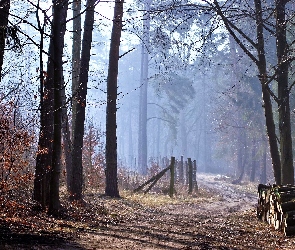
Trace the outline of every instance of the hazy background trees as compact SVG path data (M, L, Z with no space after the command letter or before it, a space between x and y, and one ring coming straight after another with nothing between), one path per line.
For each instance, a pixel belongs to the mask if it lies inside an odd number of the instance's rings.
M40 0L35 3L30 1L16 2L9 7L9 1L0 1L8 10L0 9L1 22L10 11L9 20L1 25L0 60L3 56L0 100L3 105L10 101L23 119L31 136L35 138L30 152L36 152L36 158L32 157L31 172L36 168L34 197L44 208L49 203L48 195L56 189L50 189L50 174L56 169L56 184L60 180L59 173L60 168L65 172L69 194L72 199L82 200L86 179L88 183L92 179L84 175L97 171L100 175L106 170L107 179L103 178L96 186L104 186L106 195L119 196L117 181L117 168L146 174L153 163L163 167L163 158L172 156L196 159L199 171L232 175L237 183L243 180L284 183L293 183L293 173L292 142L294 135L291 129L294 121L293 58L294 27L293 22L293 1L253 1L253 8L241 2L203 1L199 2L181 1L141 2L127 1L120 16L122 20L122 34L111 37L112 29L120 28L116 23L117 14L113 17L115 2L85 1L56 1L52 4ZM67 20L54 22L58 11L53 11L58 5L68 11ZM95 141L91 141L92 130L100 132ZM14 33L9 32L9 27L13 27Z

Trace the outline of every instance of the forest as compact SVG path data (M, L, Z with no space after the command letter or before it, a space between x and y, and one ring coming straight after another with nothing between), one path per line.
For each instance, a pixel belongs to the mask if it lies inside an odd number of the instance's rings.
M295 1L291 0L141 0L0 0L0 249L63 249L178 249L292 249L293 238L282 239L283 233L256 219L257 185L294 186L295 93L294 58L295 38ZM144 192L144 185L150 185ZM245 242L245 236L252 239Z

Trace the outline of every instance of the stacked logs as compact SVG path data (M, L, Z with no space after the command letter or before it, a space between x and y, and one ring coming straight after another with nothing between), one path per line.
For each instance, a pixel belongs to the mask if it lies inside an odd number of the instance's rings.
M258 196L257 217L261 220L273 225L276 230L281 230L285 236L290 236L295 235L295 186L286 186L268 185L258 184Z

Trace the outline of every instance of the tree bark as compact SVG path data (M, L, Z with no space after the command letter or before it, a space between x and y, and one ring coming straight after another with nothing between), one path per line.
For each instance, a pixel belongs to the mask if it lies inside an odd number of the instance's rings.
M81 49L81 30L82 32L81 23L81 0L74 0L72 4L73 16L73 35L72 39L73 43L72 48L72 127L72 135L75 134L74 129L74 125L76 121L77 107L78 106L77 93L79 86L80 65ZM68 155L66 153L66 160L67 182L67 189L71 196L73 176L72 155L72 146L71 137L69 133L69 129L67 129L65 123L64 130L64 139L66 140L70 139L66 144L68 150L70 150Z
M73 36L72 41L73 39L72 52L72 132L74 128L73 124L75 123L76 117L76 113L77 101L75 98L77 94L77 91L79 84L80 62L81 44L81 0L74 0L72 4L73 16ZM64 150L66 171L67 189L71 197L71 191L72 185L71 183L73 179L72 170L73 165L72 164L72 144L70 126L67 112L66 103L66 97L64 94L63 107L63 112L62 116L63 120L62 130L63 138Z
M263 147L263 155L261 163L261 168L260 183L265 184L266 184L267 180L266 171L267 161L266 163L267 154L266 150L267 146L267 142L266 137L265 139L263 135L262 139Z
M54 122L54 115L53 111L54 101L54 63L55 59L54 48L54 43L50 40L48 55L49 55L47 65L47 72L40 72L40 128L38 146L38 150L36 160L36 164L34 182L33 199L38 202L42 209L45 209L48 204L49 194L49 189L50 171L52 167L53 130ZM41 64L40 70L42 70L42 66ZM52 32L53 35L53 29Z
M105 195L113 197L119 197L118 183L117 172L117 154L116 115L117 109L116 105L117 97L117 82L118 72L119 52L121 33L122 29L123 7L124 0L118 0L115 2L114 13L113 26L112 30L109 57L109 62L107 84L107 99L106 122L106 180Z
M82 200L83 174L82 158L82 154L84 131L85 112L86 104L87 88L89 67L90 55L92 39L92 35L94 22L94 12L95 4L96 0L87 0L86 9L87 7L86 14L84 24L84 29L82 45L81 62L79 80L79 85L77 89L76 102L76 108L75 119L73 124L72 151L72 176L70 198L72 200Z
M287 52L288 46L286 36L286 27L285 10L286 0L276 0L276 41L278 68L277 73L279 108L279 120L280 142L281 166L281 184L284 185L289 184L294 185L294 169L293 164L292 141L291 131L290 112L289 98L288 79L288 72L289 64L287 60Z
M260 82L262 86L262 95L264 104L263 105L265 111L266 125L269 142L273 168L276 184L281 185L281 164L279 151L277 142L277 138L275 130L275 125L273 116L272 105L270 95L266 85L267 79L266 61L265 54L263 28L262 8L261 4L261 0L254 0L255 6L255 12L257 31L256 29L257 37L257 42L258 64L259 76Z
M0 83L2 79L2 70L4 54L5 44L7 30L9 13L10 7L10 0L0 0Z
M65 159L66 177L66 179L67 189L69 193L71 190L72 170L72 148L71 137L69 119L67 111L65 88L66 87L63 87L62 92L62 97L63 101L62 106L62 130L63 146L63 150Z
M48 214L57 216L59 212L60 203L59 198L59 182L61 167L61 139L62 117L62 98L63 78L63 64L62 60L64 44L64 38L66 27L67 10L68 6L68 0L62 1L53 1L53 6L52 37L50 42L53 43L54 51L53 50L54 58L54 124L53 142L52 161L52 165L50 177L50 190L49 203Z

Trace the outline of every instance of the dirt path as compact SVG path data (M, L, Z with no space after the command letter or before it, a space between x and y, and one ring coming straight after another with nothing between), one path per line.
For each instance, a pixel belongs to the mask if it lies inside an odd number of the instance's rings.
M217 207L211 209L215 210L218 209L226 213L230 213L240 211L245 211L251 209L255 209L257 202L257 185L253 183L249 184L242 184L240 185L232 184L229 178L225 176L208 174L204 174L200 173L198 176L198 181L200 188L208 190L216 196L219 197L218 202L216 201L213 205Z
M187 200L170 204L160 205L149 207L143 206L139 204L135 206L127 200L122 200L122 208L126 209L126 215L131 217L127 220L117 224L110 224L104 227L94 231L81 234L78 243L86 249L205 249L268 249L272 250L277 249L295 249L295 242L293 238L285 239L280 232L276 232L266 225L257 221L255 216L256 192L256 185L248 185L240 186L232 184L220 177L200 174L198 178L199 187L210 191L210 195L206 195L202 197L191 198L191 201ZM131 211L129 206L133 206Z
M89 205L81 212L75 209L71 210L71 217L67 219L49 219L46 215L36 218L32 215L24 222L12 222L17 218L2 218L6 224L0 224L0 249L63 249L67 250L82 249L135 249L201 249L205 250L216 249L228 250L233 249L259 249L274 250L295 249L295 238L284 238L281 232L277 232L268 225L257 221L255 208L256 202L256 185L232 185L228 179L222 176L198 174L199 193L190 197L178 195L175 199L171 199L167 196L150 194L144 195L123 193L123 199L111 199L91 194L87 197ZM41 231L40 224L42 220L46 225ZM22 233L17 227L22 223Z

